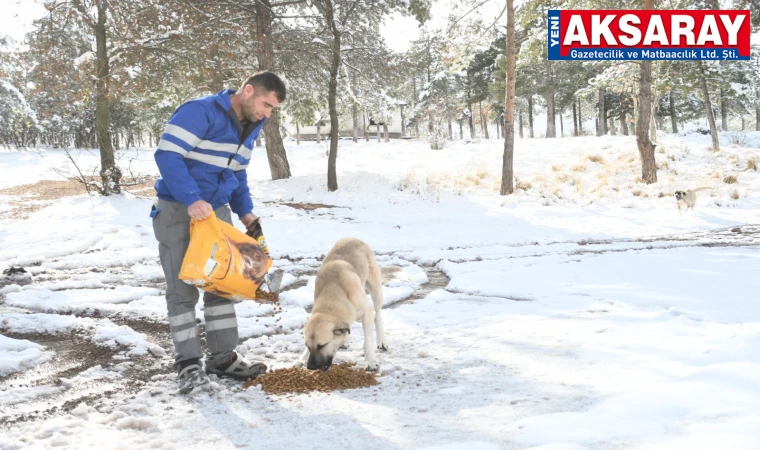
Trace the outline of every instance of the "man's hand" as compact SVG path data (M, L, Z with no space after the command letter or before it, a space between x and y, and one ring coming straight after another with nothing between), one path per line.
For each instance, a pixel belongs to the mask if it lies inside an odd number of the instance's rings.
M188 208L188 213L191 218L195 220L201 220L205 219L209 217L213 211L212 206L207 202L203 200L198 200L190 205Z
M247 229L251 227L256 221L260 221L260 218L252 213L248 213L248 214L241 216L240 219L243 224L246 228Z

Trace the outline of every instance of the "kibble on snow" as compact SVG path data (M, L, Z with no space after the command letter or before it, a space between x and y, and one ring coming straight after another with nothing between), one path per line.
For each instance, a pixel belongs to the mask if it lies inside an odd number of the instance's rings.
M260 385L266 394L305 393L314 391L327 392L337 390L367 387L378 384L374 373L369 373L363 370L351 368L350 364L346 363L334 365L327 371L311 370L301 368L283 368L274 370L261 375L255 379L247 382L248 386Z

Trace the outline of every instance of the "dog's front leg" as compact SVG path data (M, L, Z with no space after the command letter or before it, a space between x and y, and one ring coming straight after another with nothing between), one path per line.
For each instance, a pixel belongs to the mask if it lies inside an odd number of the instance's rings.
M307 347L304 352L301 356L299 360L295 363L294 367L299 368L301 368L305 366L308 361L310 354L309 348Z
M361 317L364 333L364 343L365 365L365 369L368 371L378 371L378 365L375 357L374 328L374 309L368 308Z

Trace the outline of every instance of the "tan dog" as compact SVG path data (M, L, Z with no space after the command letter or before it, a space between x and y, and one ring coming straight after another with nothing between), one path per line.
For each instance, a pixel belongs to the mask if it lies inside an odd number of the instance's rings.
M677 201L679 212L681 212L682 207L687 209L691 209L693 210L696 203L697 197L697 193L701 191L712 189L709 187L702 187L695 189L689 189L685 191L676 191L674 195Z
M324 259L316 277L313 310L304 329L306 349L296 366L301 367L306 363L308 369L316 369L327 370L332 363L333 357L339 348L347 346L350 339L350 327L353 322L361 320L364 331L365 370L374 371L378 369L372 335L376 334L376 348L383 350L387 350L383 328L381 310L383 303L381 271L371 250L363 241L352 238L345 238L338 241ZM372 298L372 303L369 302L365 290L365 286Z

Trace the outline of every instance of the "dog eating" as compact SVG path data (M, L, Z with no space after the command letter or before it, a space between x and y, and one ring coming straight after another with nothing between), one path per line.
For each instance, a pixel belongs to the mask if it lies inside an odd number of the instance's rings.
M333 358L339 349L347 346L350 340L351 324L360 320L364 331L365 370L370 371L378 371L375 349L388 350L384 334L381 310L383 302L381 270L370 247L360 239L344 238L337 242L324 259L316 277L313 309L304 329L304 336L306 349L295 367L301 367L305 364L308 369L326 371L332 364ZM372 303L367 297L366 290L371 295Z

